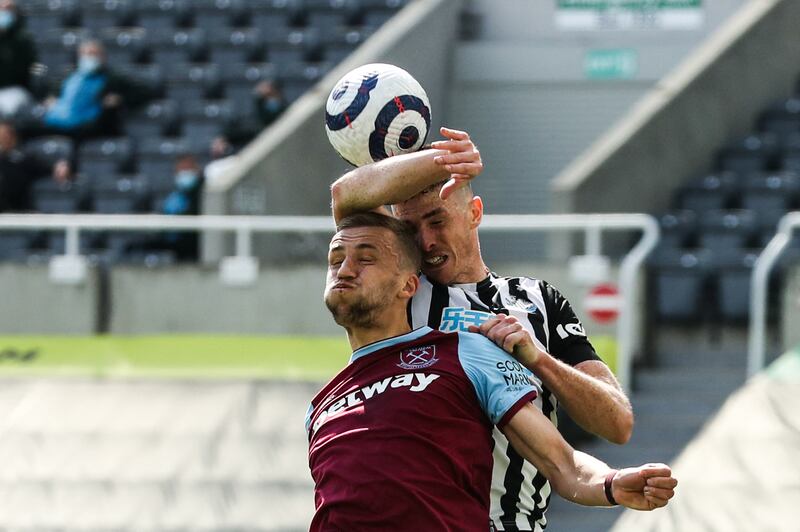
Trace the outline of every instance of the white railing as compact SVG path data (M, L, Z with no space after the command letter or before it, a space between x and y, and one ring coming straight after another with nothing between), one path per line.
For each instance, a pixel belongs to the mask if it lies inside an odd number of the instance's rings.
M785 215L778 224L778 231L758 257L751 275L750 290L750 310L748 340L747 374L752 377L763 368L765 363L767 306L769 276L775 264L789 243L795 228L800 227L800 212L793 212Z
M86 263L79 250L80 233L86 231L216 231L236 234L235 256L223 258L219 268L223 282L241 285L252 283L258 275L258 262L252 255L252 238L254 233L334 233L333 220L327 216L208 216L122 215L0 215L0 230L64 230L66 235L65 254L51 259L51 278L57 281L73 283L82 282L86 275ZM643 214L578 214L574 215L490 215L483 218L480 231L585 231L586 255L601 256L601 232L642 230L643 236L622 260L619 279L621 302L617 333L619 340L617 371L621 385L629 391L634 347L636 343L635 305L637 293L638 274L645 259L659 241L659 227L654 218Z

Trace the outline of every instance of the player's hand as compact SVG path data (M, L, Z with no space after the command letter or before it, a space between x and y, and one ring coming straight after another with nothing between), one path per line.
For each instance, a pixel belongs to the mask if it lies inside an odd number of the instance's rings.
M665 506L674 495L674 490L678 482L672 475L671 469L666 464L657 463L653 464L647 464L634 468L621 469L612 480L612 493L616 501L621 505L632 509L648 511Z
M435 163L444 167L446 171L450 173L450 179L442 188L440 192L441 199L445 200L458 188L465 185L482 172L483 165L479 151L466 132L442 127L439 132L448 140L432 142L431 148L439 150L447 150L448 154L438 156L434 159Z
M482 334L491 340L497 345L516 358L525 367L533 371L540 355L539 351L529 333L515 317L498 313L479 326L469 326L469 331Z

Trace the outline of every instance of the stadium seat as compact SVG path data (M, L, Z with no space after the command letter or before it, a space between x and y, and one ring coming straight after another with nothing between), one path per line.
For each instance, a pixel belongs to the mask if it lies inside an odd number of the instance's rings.
M307 26L317 28L334 28L350 26L358 23L360 18L360 4L355 0L304 0L303 5L305 9L305 22Z
M336 28L321 31L320 36L322 44L323 56L325 61L333 64L337 64L347 57L369 37L374 31L368 28Z
M750 135L738 141L729 144L720 150L718 157L718 168L723 171L729 171L742 174L751 172L774 169L777 165L777 158L779 146L779 139L772 133L763 133L758 135Z
M739 191L739 180L736 175L730 172L721 173L708 175L693 181L681 188L677 194L679 208L699 212L722 209L733 206Z
M0 232L0 260L18 260L22 259L26 256L35 236L31 231L11 231L5 230Z
M246 4L244 0L193 0L191 8L192 14L192 24L196 27L211 30L217 28L241 28L247 26L249 12Z
M714 252L725 252L731 249L741 249L749 246L752 238L756 235L757 225L757 218L754 212L746 210L717 210L701 213L700 218L699 246Z
M408 4L408 0L359 0L363 10L362 24L366 26L378 27L382 25L392 17L403 7Z
M175 64L166 73L166 93L168 98L183 103L202 99L218 97L221 93L221 82L219 68L213 64L199 65Z
M137 0L135 13L137 25L148 30L169 30L186 26L190 20L190 2L187 0Z
M117 71L145 87L154 95L163 95L165 88L165 79L164 70L161 65L153 64L121 64L116 67Z
M43 0L30 0L22 2L18 2L19 7L27 17L26 24L29 31L36 36L48 31L61 28L74 27L79 25L80 19L77 0L63 0L59 1Z
M80 172L89 178L90 182L94 183L98 180L104 180L104 176L127 172L132 170L134 154L134 147L131 140L124 138L102 138L84 142L79 149Z
M265 52L264 44L258 29L231 29L223 27L210 30L208 35L209 49L209 61L220 65L225 64L250 63L263 61Z
M659 224L661 228L661 238L658 246L668 249L679 249L688 248L693 246L696 238L697 226L697 212L688 210L681 210L667 213L659 217Z
M78 47L83 40L89 37L90 33L86 30L82 29L77 29L64 31L60 29L50 29L37 36L37 40L39 61L48 67L48 74L52 75L67 66L75 63Z
M146 34L146 30L142 28L103 28L100 32L100 38L106 48L106 52L109 62L117 69L121 64L136 63L143 63L148 59Z
M105 28L132 26L134 18L133 0L81 0L82 26L96 33Z
M264 35L267 48L267 60L281 68L308 61L318 61L322 56L319 32L312 30L291 29L282 31L274 31Z
M111 183L103 182L93 187L93 200L92 207L94 212L105 214L126 214L146 211L149 204L148 191L145 181L136 179L121 179Z
M236 102L240 109L245 109L253 99L253 89L259 82L274 80L277 76L277 72L275 66L269 63L247 64L239 63L221 64L220 73L223 81L225 96L228 100Z
M776 134L779 138L783 138L800 133L800 98L794 97L776 103L764 110L759 117L758 124L761 131Z
M283 94L287 102L292 102L298 98L320 80L334 65L327 63L298 63L284 66L284 68L278 70L279 74L279 81L281 85Z
M39 212L49 214L64 213L68 214L86 211L89 204L89 190L84 182L71 182L63 184L59 184L50 179L42 179L34 183L32 190L32 197L34 209Z
M135 139L155 138L176 136L180 134L178 106L174 100L160 100L149 103L145 108L136 111L125 119L125 130L128 135Z
M693 252L674 250L658 253L650 262L652 268L655 299L655 314L658 321L685 324L696 324L705 318L712 309L709 305L709 295L708 284L710 260L709 252L702 250Z
M73 160L74 152L74 143L70 138L59 136L50 136L35 139L27 142L24 146L24 151L48 166L52 166L56 162L61 159Z
M201 62L205 59L207 52L206 33L201 29L178 29L159 28L147 31L147 45L151 50L151 57L152 61L162 66L167 73L175 66L184 65L188 63Z
M189 138L194 146L208 146L213 138L223 134L227 125L233 120L235 115L233 105L227 100L216 101L200 100L187 101L183 110L183 126L187 138Z
M780 168L786 171L800 172L800 147L796 148L790 148L783 152Z
M750 292L750 283L751 273L758 255L759 250L739 250L735 249L717 253L713 258L713 266L716 272L713 278L716 292L717 312L724 322L735 324L744 324L749 316Z
M142 140L138 147L140 158L138 166L139 173L144 175L154 189L161 189L157 183L162 180L167 180L172 183L175 161L178 155L192 152L192 147L186 139L149 138Z
M247 7L250 12L250 22L251 26L260 30L266 35L275 31L281 31L287 28L299 26L303 21L303 12L301 0L247 0Z
M800 194L800 176L792 172L783 172L764 175L754 175L749 177L745 183L741 204L743 208L751 210L762 216L787 212L796 205Z

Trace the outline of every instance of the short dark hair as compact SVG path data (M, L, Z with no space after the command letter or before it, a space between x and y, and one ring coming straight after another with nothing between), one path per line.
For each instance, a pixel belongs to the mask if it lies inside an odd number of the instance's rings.
M387 229L394 234L400 248L401 254L406 263L405 265L416 272L420 271L422 260L422 254L416 242L415 231L412 225L393 217L374 212L364 212L348 216L339 221L336 228L337 232L347 228L368 227L377 227Z

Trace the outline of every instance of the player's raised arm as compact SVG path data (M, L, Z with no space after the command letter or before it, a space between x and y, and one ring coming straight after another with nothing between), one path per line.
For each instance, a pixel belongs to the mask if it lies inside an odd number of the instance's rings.
M518 410L502 428L510 443L519 454L532 463L549 479L557 493L568 500L588 506L610 506L616 504L638 510L651 510L665 506L673 496L677 481L672 475L670 468L664 464L648 464L633 468L615 470L589 455L575 450L563 439L558 431L540 411L529 403Z
M351 214L374 210L384 205L403 202L434 183L450 178L450 182L442 188L442 195L445 199L453 190L477 176L483 169L479 151L466 132L440 128L445 140L434 142L431 149L409 154L398 155L351 170L334 182L331 188L333 216L336 222Z

